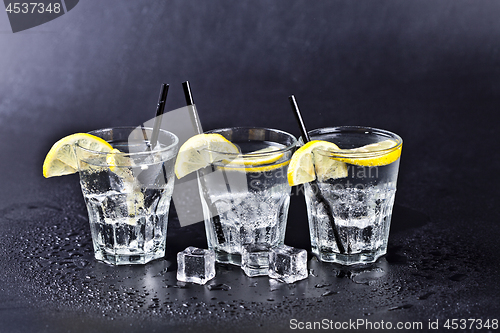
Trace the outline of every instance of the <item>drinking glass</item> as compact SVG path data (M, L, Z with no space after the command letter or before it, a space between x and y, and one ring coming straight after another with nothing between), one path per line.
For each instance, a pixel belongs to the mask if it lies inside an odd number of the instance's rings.
M342 151L313 150L313 156L316 172L318 172L318 163L324 163L325 159L331 159L344 163L345 177L332 179L318 177L316 181L304 184L312 251L321 261L348 265L372 263L386 253L399 165L399 154L402 147L402 138L388 131L366 127L344 126L318 129L309 132L310 140L322 140L335 143ZM386 140L393 141L392 147L372 145ZM383 156L397 156L391 161L383 162ZM371 148L357 149L371 144Z
M110 153L95 151L76 145L74 149L77 157L82 192L87 207L95 255L96 259L115 265L132 264L143 264L165 256L168 215L174 181L173 167L178 147L178 138L172 133L160 129L157 143L153 150L149 141L152 133L151 128L118 127L97 130L88 133L103 139L111 144L115 149Z
M213 163L200 172L200 187L208 246L215 251L217 262L241 265L242 246L257 245L272 248L283 244L284 240L291 190L287 180L288 165L297 143L296 139L293 135L274 129L236 127L214 130L205 133L218 133L240 148L242 154L228 154L206 151L207 154L218 153L221 161Z

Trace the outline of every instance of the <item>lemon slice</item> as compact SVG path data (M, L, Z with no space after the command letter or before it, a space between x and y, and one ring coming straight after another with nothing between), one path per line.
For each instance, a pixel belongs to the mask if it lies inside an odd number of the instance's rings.
M313 150L320 149L330 151L341 151L336 144L326 141L314 140L307 143L296 151L293 155L289 165L287 175L289 184L293 186L309 182L315 180L317 175L320 180L340 178L346 177L348 173L347 166L343 162L318 154L313 155Z
M226 161L231 165L256 165L269 164L279 160L279 159L283 157L284 153L268 154L281 149L276 146L270 146L265 148L245 154L246 155L235 158L231 161ZM261 154L266 154L262 157Z
M236 158L231 161L224 160L227 164L219 167L219 169L231 171L250 172L263 172L273 170L287 165L290 162L288 161L276 164L271 164L281 159L284 155L284 153L278 153L272 154L272 152L281 150L280 148L275 146L270 146L244 155ZM264 156L260 156L261 154L265 154Z
M137 224L137 219L133 218L145 214L145 209L144 194L140 191L136 190L128 194L126 198L127 210L129 215L129 219L128 224Z
M98 137L85 133L78 133L64 137L56 142L51 148L47 154L43 164L43 174L45 178L76 173L78 170L77 158L73 149L73 146L78 143L79 146L91 150L102 152L108 152L113 150L112 146L104 140Z
M390 164L399 159L402 149L402 145L398 145L397 141L389 140L383 141L363 146L358 148L342 150L343 154L345 152L349 153L346 157L334 156L336 160L355 165L362 166L381 166Z
M127 223L131 225L137 224L137 219L135 217L144 214L145 205L144 200L144 195L140 190L140 185L138 182L131 169L134 165L133 161L130 157L123 155L121 151L117 149L114 149L106 155L106 162L110 170L111 171L121 178L123 188L123 192L126 196L125 200L129 217Z
M290 186L301 184L315 180L317 175L319 180L342 178L346 177L348 174L346 163L361 166L370 166L368 167L388 165L400 158L402 146L392 140L387 140L367 145L353 149L339 149L335 144L328 142L315 140L307 143L295 152L290 163L288 170L288 179ZM316 149L326 150L332 153L327 155L319 153L313 154Z
M121 155L121 151L115 148L114 147L106 156L106 162L109 167L109 169L115 173L121 169L126 169L120 167L128 166L132 166L132 161L128 157Z
M192 137L183 144L179 150L175 165L175 174L179 179L191 173L207 166L214 162L221 161L228 157L224 154L239 154L239 150L236 146L221 135L213 133L214 134L199 134Z
M132 160L127 156L122 155L122 152L117 149L114 149L106 155L106 163L111 171L121 178L122 178L125 184L133 184L136 180L131 169L132 166L134 165Z
M274 170L285 166L289 164L290 160L288 160L281 163L269 165L253 167L248 166L244 166L240 164L238 165L233 164L232 162L227 164L228 165L218 167L218 169L229 171L236 171L249 173L264 172Z

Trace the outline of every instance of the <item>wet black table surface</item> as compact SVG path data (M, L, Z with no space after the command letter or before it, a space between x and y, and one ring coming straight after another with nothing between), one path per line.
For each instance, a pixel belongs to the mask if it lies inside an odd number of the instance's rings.
M374 323L420 322L425 325L438 319L442 326L447 319L460 318L494 319L498 317L498 259L494 256L498 249L497 228L489 224L489 215L464 204L448 203L443 209L452 211L430 216L412 208L396 204L388 254L372 265L351 268L318 262L315 258L309 258L309 278L291 285L279 283L266 277L247 278L238 267L218 264L216 277L204 286L178 283L176 279L175 253L190 245L206 247L203 223L180 228L175 216L171 216L168 238L168 253L165 259L139 266L111 266L94 260L86 213L76 176L54 180L31 180L45 183L54 196L49 200L45 197L7 205L1 212L2 234L0 238L2 278L0 294L2 302L2 331L69 331L74 332L105 331L166 331L172 329L214 331L249 331L257 328L271 332L292 328L295 323L328 320L343 322L358 319ZM293 195L286 244L310 249L303 197ZM467 203L474 208L478 201L470 199Z
M176 281L175 253L190 245L206 247L203 223L180 228L174 213L170 217L166 258L141 266L111 266L94 260L86 212L76 176L46 180L39 175L14 179L2 179L3 184L19 183L9 191L2 190L4 206L1 211L0 264L3 276L0 287L2 331L69 331L73 332L106 331L178 331L191 330L214 331L250 331L256 328L271 332L293 328L295 324L326 320L341 323L351 320L364 320L360 330L368 323L421 323L425 326L437 320L443 326L447 319L479 318L485 320L498 318L498 229L494 206L495 197L488 193L482 193L466 183L460 192L450 193L446 189L449 183L421 184L430 197L417 206L395 204L388 254L372 265L351 268L318 262L313 256L309 259L309 278L288 286L265 277L247 278L237 266L217 265L217 276L205 285L181 284ZM303 196L293 195L285 243L310 250ZM26 192L27 183L38 190L34 193ZM24 199L15 201L10 198L20 194Z
M275 1L193 3L152 1L117 3L87 0L58 19L24 32L12 34L7 21L0 17L0 75L0 124L0 332L161 332L196 331L211 332L288 331L313 322L346 323L359 320L363 324L402 323L429 331L429 323L438 322L440 332L448 319L480 319L491 327L478 330L479 321L468 321L468 330L494 331L493 320L500 320L500 262L498 121L496 115L500 107L500 68L498 64L499 4L488 0L472 6L466 1L375 2ZM204 129L232 126L265 126L299 134L286 97L295 93L309 129L335 125L366 125L394 131L403 137L404 141L388 254L371 266L351 268L321 263L309 256L309 278L287 286L264 277L248 278L236 267L218 264L216 278L204 286L177 283L175 254L189 245L207 246L202 222L181 228L173 208L170 215L166 258L141 266L115 267L94 261L87 217L77 175L46 179L40 174L44 156L54 142L65 135L111 126L137 125L153 117L161 81L171 83L167 111L184 105L180 82L190 80ZM305 204L299 188L293 192L285 244L310 250ZM359 332L371 327L359 325Z

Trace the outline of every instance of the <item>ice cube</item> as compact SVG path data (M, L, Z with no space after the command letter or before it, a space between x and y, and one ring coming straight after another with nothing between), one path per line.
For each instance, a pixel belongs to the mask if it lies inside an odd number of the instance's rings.
M284 245L280 246L281 247L271 249L269 255L269 277L287 283L293 283L308 277L307 262L307 254L306 250L296 248Z
M213 203L216 206L217 210L218 213L221 214L228 211L232 209L232 207L231 203L227 200L220 199Z
M253 225L257 224L261 214L259 210L259 203L255 199L250 196L249 195L248 201L243 203L236 208L242 213L243 222L242 220L242 222L246 224L253 224Z
M263 276L268 275L269 265L269 245L262 243L257 243L253 244L247 244L243 245L242 250L242 259L241 266L245 274L250 277L259 276Z
M199 284L203 284L215 277L215 254L213 250L200 249L195 247L187 247L184 251L177 253L177 260L178 265L177 274L177 281L192 282Z

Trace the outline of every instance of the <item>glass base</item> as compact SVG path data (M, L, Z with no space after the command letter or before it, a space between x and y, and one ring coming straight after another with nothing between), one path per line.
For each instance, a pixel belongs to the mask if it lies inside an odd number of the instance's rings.
M241 254L235 253L228 253L223 251L219 251L215 250L215 258L216 262L221 263L231 264L234 265L241 266Z
M95 254L95 258L100 261L113 265L118 265L141 264L145 264L153 260L162 258L166 255L164 251L159 251L155 253L141 254L114 254L108 253L104 251L96 251Z
M316 248L312 248L312 252L320 261L324 262L335 263L343 265L348 265L367 264L374 263L377 259L386 254L386 248L382 248L377 250L373 252L364 252L352 254L342 254L334 252L326 251L320 251Z
M250 277L263 276L268 276L269 274L269 267L256 267L242 266L242 268L245 274Z

